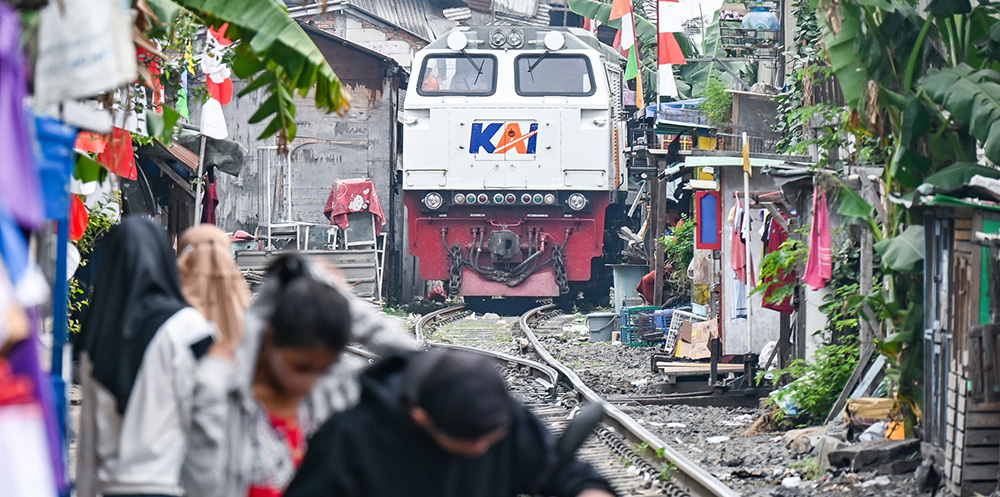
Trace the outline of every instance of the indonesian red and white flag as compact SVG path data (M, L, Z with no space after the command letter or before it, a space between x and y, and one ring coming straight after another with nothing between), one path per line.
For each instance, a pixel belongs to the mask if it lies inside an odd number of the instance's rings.
M627 63L624 77L627 80L636 79L636 104L640 109L644 107L642 85L641 71L639 66L638 49L636 42L635 23L631 0L613 0L609 20L621 19L620 35L616 40L620 40L620 50L627 53Z
M658 0L658 94L662 96L677 97L678 93L672 67L675 64L685 64L686 60L674 34L683 31L684 5L678 0Z

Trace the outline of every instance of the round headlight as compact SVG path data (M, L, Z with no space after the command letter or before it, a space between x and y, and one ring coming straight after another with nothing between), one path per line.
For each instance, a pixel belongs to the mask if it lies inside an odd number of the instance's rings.
M454 197L454 203L457 204L464 204L466 200L466 196L463 194L458 193Z
M573 210L578 211L584 208L587 204L587 200L585 196L579 193L573 193L568 197L567 201L567 205Z
M531 202L531 195L527 193L521 195L521 203L526 204L532 203Z
M502 194L498 193L496 194L495 194L493 198L493 202L496 204L502 204L504 201L504 197Z
M553 51L561 49L565 46L565 38L563 34L559 32L552 31L546 34L543 39L544 45L548 50Z
M500 29L496 29L491 32L489 37L490 43L493 48L497 48L503 46L507 41L507 37Z
M523 44L523 33L518 29L513 29L507 36L507 41L510 46L514 48L520 48Z
M551 205L555 204L556 198L553 194L546 194L544 198L544 200L545 204L550 205Z
M451 50L458 51L464 50L468 44L468 38L463 32L457 31L450 34L447 39L447 45Z
M424 196L423 202L426 207L431 210L436 210L440 208L443 204L443 199L441 195L435 192L431 192Z
M488 197L487 195L483 193L484 194L479 194L477 199L479 204L486 204L488 201Z

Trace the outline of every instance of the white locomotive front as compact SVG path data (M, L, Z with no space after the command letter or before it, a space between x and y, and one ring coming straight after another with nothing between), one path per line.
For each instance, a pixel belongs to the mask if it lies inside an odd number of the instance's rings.
M574 282L591 282L595 258L602 256L606 212L624 183L625 172L618 159L616 102L620 102L620 68L618 56L584 30L569 28L476 27L455 29L416 54L404 106L403 177L404 200L408 211L410 253L420 257L420 278L449 281L449 293L471 296L556 296L568 293Z

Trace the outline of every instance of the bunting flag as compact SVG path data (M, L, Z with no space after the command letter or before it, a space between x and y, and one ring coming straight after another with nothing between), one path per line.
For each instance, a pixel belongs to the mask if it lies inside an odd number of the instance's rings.
M677 97L678 93L672 67L675 64L685 64L686 60L674 34L683 31L682 22L683 18L682 5L679 0L657 0L658 11L658 94L662 97Z
M625 76L626 80L636 79L636 104L641 109L645 107L643 99L642 80L638 57L638 48L636 43L635 24L631 0L613 0L609 20L621 19L621 29L619 33L620 49L628 54Z

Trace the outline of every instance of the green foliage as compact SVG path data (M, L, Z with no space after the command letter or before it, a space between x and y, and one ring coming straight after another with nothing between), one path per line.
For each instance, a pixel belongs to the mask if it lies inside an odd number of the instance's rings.
M108 195L104 201L96 204L94 209L90 211L86 230L80 240L72 242L80 254L80 267L86 266L89 262L88 255L92 252L97 241L105 235L114 223L106 207L113 203L120 206L121 200L121 191L116 191L112 194ZM85 298L85 293L76 277L71 277L69 281L69 289L68 318L67 328L70 333L76 333L80 331L80 322L73 317L89 305L89 299Z
M883 151L886 159L881 187L886 196L909 198L928 177L957 162L976 162L975 151L982 147L991 161L1000 158L1000 129L992 126L1000 116L1000 57L1000 24L997 19L1000 8L997 3L937 0L928 5L929 11L919 11L916 3L908 0L869 0L863 1L809 0L822 32L826 58L844 93L849 113L843 120L845 130L858 139L870 140ZM904 417L907 435L911 437L921 401L923 312L922 237L918 212L900 204L884 201L878 219L871 213L866 222L876 237L883 235L879 247L885 281L872 295L851 297L852 303L863 302L871 317L885 329L886 339L877 343L879 350L891 363L888 376L897 382L896 399Z
M970 132L982 145L985 150L986 157L995 163L1000 163L1000 73L991 69L977 70L963 63L955 67L929 71L920 84L934 102L944 107L956 121L969 128Z
M705 101L699 106L711 124L729 124L732 120L732 112L733 94L725 90L729 89L718 77L712 77L705 91L704 95Z
M787 368L772 371L776 382L784 377L795 378L786 386L787 396L770 396L768 402L775 406L779 398L786 399L801 410L798 417L807 423L822 422L830 411L857 365L859 349L856 337L846 337L841 343L827 345L817 349L812 365L801 359L794 360Z
M665 262L671 265L675 269L669 276L668 280L672 287L672 293L679 294L689 293L691 280L687 275L687 269L693 258L694 251L695 222L683 214L682 222L673 228L673 232L657 239L665 255Z
M761 259L760 270L761 283L751 291L751 295L762 294L771 291L771 295L766 299L767 303L775 304L783 301L787 298L794 296L796 286L794 282L785 284L778 280L781 275L794 272L799 264L805 261L808 256L808 245L798 240L790 238L781 244L778 250L769 253Z
M681 98L696 98L705 95L707 89L713 78L720 80L726 88L735 88L735 82L731 73L742 74L756 73L755 62L718 62L713 60L706 62L692 62L679 66L675 66L675 77L678 90ZM712 23L706 27L701 54L703 58L722 58L726 56L724 48L722 44L719 14L718 10L714 16Z
M804 480L814 480L823 476L823 471L820 470L818 457L812 457L803 460L794 462L789 465L790 468L798 472Z

